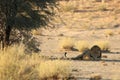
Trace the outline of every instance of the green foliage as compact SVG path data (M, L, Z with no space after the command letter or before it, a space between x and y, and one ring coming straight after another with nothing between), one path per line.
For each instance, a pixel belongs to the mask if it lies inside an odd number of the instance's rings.
M39 27L47 25L48 20L49 22L50 16L52 16L54 14L53 11L55 4L56 6L55 2L57 1L53 0L0 0L0 9L4 14L6 17L6 25L11 25L11 26L16 28L19 29L30 29Z
M2 43L2 48L7 47L10 43L10 39L9 41L11 34L12 30L14 33L16 31L13 31L13 29L16 29L21 31L25 30L30 31L31 29L35 29L39 27L46 26L54 14L54 8L56 5L56 0L0 0L0 28L3 31L0 31L0 36L1 34L3 39L0 38L0 40ZM2 17L3 16L5 17Z

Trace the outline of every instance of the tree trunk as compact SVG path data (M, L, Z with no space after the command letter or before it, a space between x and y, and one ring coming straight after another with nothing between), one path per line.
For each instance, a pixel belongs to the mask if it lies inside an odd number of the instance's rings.
M3 44L3 48L7 47L9 45L9 41L11 30L11 26L7 25L9 26L6 26L6 28L4 32L4 37Z

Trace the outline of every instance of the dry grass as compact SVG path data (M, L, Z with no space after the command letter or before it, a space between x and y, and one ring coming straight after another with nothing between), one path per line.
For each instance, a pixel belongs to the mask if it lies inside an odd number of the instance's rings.
M110 46L109 41L96 41L92 44L94 45L98 45L101 49L103 51L109 51L110 50Z
M104 31L106 32L104 34L108 37L109 36L113 36L114 35L114 31L112 30L108 29Z
M76 28L77 29L98 29L111 28L115 27L115 25L119 24L119 4L118 3L114 4L113 3L114 1L112 0L104 2L106 3L98 2L94 2L94 0L82 0L78 1L60 1L60 5L63 6L59 9L64 11L60 11L59 14L63 20L63 21L66 25L65 26L71 29L72 27L72 29ZM74 11L75 9L75 12L70 12L73 11ZM68 12L65 11L69 11L69 15ZM77 7L77 8L74 7L78 6ZM118 6L118 7L114 7L117 6ZM113 9L115 8L115 10ZM106 10L108 11L105 11Z
M67 37L69 38L64 38L61 40L60 40L59 44L60 48L67 50L71 50L72 49L74 45L74 41L76 41L72 38L71 38Z
M52 78L57 78L55 79L60 78L68 77L69 75L69 71L70 73L68 65L69 67L70 63L69 62L59 61L61 60L56 60L54 61L46 61L41 63L38 68L39 75L41 79Z
M101 80L103 78L99 75L94 75L96 76L93 76L89 79L92 80Z
M35 30L35 29L30 32L34 35L42 35L42 30L39 29Z
M41 80L43 78L49 79L49 77L54 76L62 75L62 77L67 77L69 73L67 69L65 68L69 68L69 64L68 62L58 61L60 60L54 61L47 60L44 58L39 54L34 54L36 53L29 55L24 53L24 46L22 45L18 46L14 45L15 46L10 47L5 50L4 51L0 50L0 79L3 80Z
M60 9L64 12L72 12L76 9L77 9L78 6L76 6L76 2L74 1L70 1L68 2L60 2Z
M23 46L18 46L20 47L16 46L12 46L14 47L11 47L7 49L4 51L0 51L0 63L1 61L0 68L0 79L5 80L26 80L35 78L35 76L33 76L35 73L32 75L32 73L36 70L34 69L33 69L32 65L34 66L36 63L37 62L33 59L34 60L30 59L30 56L26 56L24 53L24 49ZM30 62L31 61L33 62Z
M98 10L102 11L106 11L107 9L107 5L106 4L102 4L98 6Z
M82 52L87 49L89 48L89 43L86 41L78 41L75 43L75 47L78 51Z

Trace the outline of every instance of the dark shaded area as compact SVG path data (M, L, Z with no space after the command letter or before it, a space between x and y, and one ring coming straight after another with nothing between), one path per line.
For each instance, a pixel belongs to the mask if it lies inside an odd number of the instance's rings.
M102 50L102 53L110 53L110 50Z
M120 54L120 52L113 52L108 49L106 50L102 50L103 55L104 53L111 54ZM116 51L120 50L120 48L114 48L114 50L118 50Z
M79 13L80 12L84 13L85 12L95 12L99 10L76 10L73 12Z
M36 29L40 27L44 27L48 25L50 21L55 14L54 10L57 6L56 2L58 1L56 0L0 0L0 37L4 38L0 40L2 43L2 48L8 47L10 44L10 37L12 32L15 32L15 30L22 31L30 32L32 29ZM36 51L38 51L37 49Z
M110 79L94 79L82 77L74 77L76 78L72 77L74 78L68 78L68 80L112 80Z
M70 49L73 51L79 51L79 50L73 47Z
M108 60L102 59L98 61L100 61L111 62L120 62L120 60L112 60L108 59L110 60L106 59ZM92 60L82 60L78 59L80 60L75 59L71 59L71 60L82 61L94 61Z
M100 61L111 62L120 62L120 60L112 60L108 59L110 60L102 60Z
M115 26L114 24L114 28L116 28L120 27L120 24L116 24Z
M74 12L79 13L80 12L84 13L89 12L96 12L101 10L87 10L83 9L85 10L74 10ZM105 9L107 10L103 10L106 11L113 11L113 9Z
M105 54L103 53L108 54L120 54L120 52L109 52L105 51L101 53Z
M90 80L90 78L80 77L70 77L66 80L84 80L82 79L86 80Z

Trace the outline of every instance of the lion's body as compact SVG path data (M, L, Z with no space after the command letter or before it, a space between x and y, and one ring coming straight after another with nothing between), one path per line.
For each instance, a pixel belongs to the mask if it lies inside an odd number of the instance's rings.
M101 56L102 52L101 54L101 49L96 45L94 46L90 49L85 50L82 54L77 56L77 57L71 59L76 60L101 60Z

